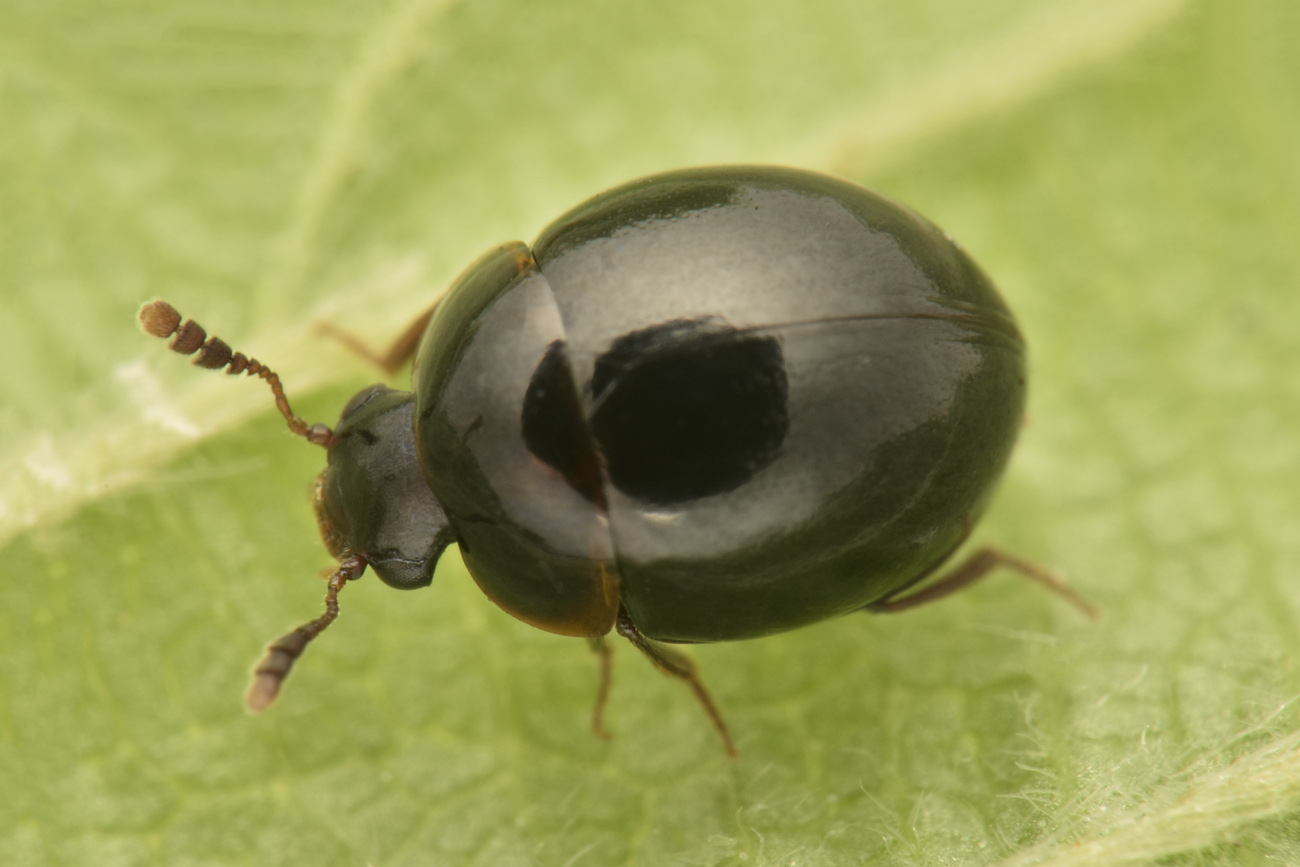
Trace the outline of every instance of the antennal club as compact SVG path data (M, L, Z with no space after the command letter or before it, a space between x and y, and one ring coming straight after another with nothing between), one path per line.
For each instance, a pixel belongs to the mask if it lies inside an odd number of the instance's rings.
M193 364L208 369L218 370L226 367L229 375L244 373L249 376L258 376L267 382L273 393L276 405L291 431L315 444L327 447L333 443L333 431L321 423L310 424L293 413L278 375L256 359L234 350L225 342L216 336L209 337L204 328L192 319L182 320L181 314L167 301L155 300L142 305L138 315L140 325L145 332L161 339L169 339L169 348L182 355L194 355Z

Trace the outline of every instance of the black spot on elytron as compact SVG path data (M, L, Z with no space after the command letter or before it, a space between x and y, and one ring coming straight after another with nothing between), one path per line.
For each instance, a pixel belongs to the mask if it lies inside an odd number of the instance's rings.
M592 433L604 458L611 483L625 494L656 505L672 505L733 490L746 482L777 457L788 430L787 382L782 351L777 338L749 333L710 320L676 320L620 337L596 362L591 386L596 408L592 417Z
M525 394L521 416L522 434L526 446L535 457L560 472L567 482L585 498L603 508L605 503L598 460L583 418L583 410L563 341L558 340L551 343L532 376Z

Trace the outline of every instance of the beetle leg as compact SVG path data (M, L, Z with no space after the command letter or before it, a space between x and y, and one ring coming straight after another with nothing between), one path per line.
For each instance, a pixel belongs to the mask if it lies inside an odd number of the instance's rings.
M998 548L986 546L976 551L959 565L935 582L916 592L897 599L892 594L867 605L862 609L875 613L898 613L948 596L974 584L999 567L1006 567L1058 594L1092 620L1099 616L1098 610L1058 576L1038 565L1016 557Z
M693 661L685 655L643 636L636 627L625 607L620 605L616 626L617 632L628 640L649 659L664 674L687 682L718 732L729 755L734 758L738 755L723 717L699 678Z
M612 685L612 665L613 649L602 635L587 638L589 645L593 652L597 654L600 668L600 678L595 705L592 716L592 730L597 737L603 740L610 740L611 736L604 726L603 722L604 712Z
M336 340L350 350L383 370L390 375L396 374L409 361L413 358L421 338L437 308L439 302L435 302L431 307L415 319L382 354L378 353L367 344L353 334L328 323L319 323L316 327L318 333Z
M253 677L245 697L246 706L253 712L263 710L274 701L284 680L288 675L293 665L309 643L323 631L337 618L339 611L337 596L346 582L360 577L366 567L365 561L356 555L348 555L340 560L338 569L330 574L325 601L325 612L318 618L300 626L269 644L264 655L254 668Z

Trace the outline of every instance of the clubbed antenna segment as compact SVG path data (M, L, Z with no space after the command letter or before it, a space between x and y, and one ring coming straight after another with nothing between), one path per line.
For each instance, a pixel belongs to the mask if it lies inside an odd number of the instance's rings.
M181 355L194 355L193 365L215 370L227 368L227 373L233 375L244 373L249 376L257 376L268 382L275 398L276 405L292 432L326 448L333 442L333 432L323 424L309 424L293 413L278 375L257 360L236 351L218 337L208 337L204 328L192 319L182 320L181 314L165 300L154 300L143 305L139 312L139 321L144 331L161 339L171 338L168 347Z

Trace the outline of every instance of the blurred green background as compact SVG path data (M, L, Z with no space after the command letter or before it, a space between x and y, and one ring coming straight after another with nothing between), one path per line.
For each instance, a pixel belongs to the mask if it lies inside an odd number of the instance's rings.
M590 3L311 0L0 0L0 862L9 865L557 865L1271 864L1300 862L1300 641L1300 346L1300 5L1288 0L985 0ZM323 456L286 433L263 387L196 372L133 326L137 304L157 294L280 370L302 416L328 422L374 371L312 331L317 322L342 324L379 346L425 306L463 265L498 241L529 238L565 208L613 183L682 164L780 162L841 174L910 204L956 236L1003 288L1031 343L1031 416L1006 481L978 535L1056 568L1106 611L1097 624L1008 576L906 617L852 617L765 640L692 649L736 736L742 757L729 762L689 694L620 646L606 744L587 733L596 667L583 643L542 634L497 611L450 556L430 589L408 597L366 579L344 593L342 621L309 653L275 709L254 719L240 706L246 675L264 642L320 609L322 551L307 494Z

